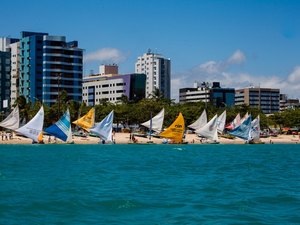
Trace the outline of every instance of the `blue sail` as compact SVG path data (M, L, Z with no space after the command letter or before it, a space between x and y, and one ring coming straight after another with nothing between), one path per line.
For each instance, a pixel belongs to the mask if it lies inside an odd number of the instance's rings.
M69 130L71 125L70 124L70 114L68 109L64 114L56 123L45 129L45 133L46 132L64 141L67 141L68 135Z
M251 125L252 119L251 114L247 119L246 118L242 124L231 131L228 133L234 136L238 137L244 140L248 140L249 138L249 134L251 129Z

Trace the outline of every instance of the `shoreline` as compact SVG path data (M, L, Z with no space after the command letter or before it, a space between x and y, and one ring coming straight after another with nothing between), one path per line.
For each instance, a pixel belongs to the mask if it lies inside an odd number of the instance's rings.
M265 144L296 144L300 143L299 135L278 135L277 137L273 137L261 138L261 141ZM16 136L14 133L12 139L4 140L0 139L0 144L32 144L32 140L21 136ZM99 144L100 138L90 136L84 137L73 136L74 144ZM130 138L130 133L116 133L112 136L115 141L115 144L132 144L129 142ZM194 134L186 134L185 142L189 144L195 144L199 145L204 144L210 144L205 141L201 143L200 138ZM228 139L223 137L219 137L219 144L243 144L246 142L238 138ZM144 137L140 137L134 136L137 140L137 144L147 144L149 138ZM51 137L51 143L48 143L48 135L44 135L43 139L45 144L55 144L53 135ZM151 137L151 141L155 144L162 144L163 139L159 138ZM56 144L63 144L65 143L57 138Z

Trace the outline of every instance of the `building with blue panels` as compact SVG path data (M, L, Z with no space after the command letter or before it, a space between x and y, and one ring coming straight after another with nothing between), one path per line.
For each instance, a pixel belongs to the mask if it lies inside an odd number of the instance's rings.
M215 106L219 108L220 107L231 107L235 105L235 89L233 88L221 88L219 82L213 82L213 86L211 87L209 91L210 93L210 102Z
M37 98L38 99L42 100L43 73L43 36L48 35L47 33L25 32L21 32L19 59L20 60L19 67L19 95L23 95L27 101L35 102Z
M20 46L19 83L19 95L23 95L28 101L35 102L37 99L50 106L56 102L58 98L58 93L63 90L67 91L69 99L82 102L82 68L83 50L79 48L77 41L67 42L65 36L51 36L47 33L25 32L21 32Z
M64 90L68 93L68 97L72 100L82 102L82 75L83 67L82 63L83 59L83 50L78 47L78 41L66 42L66 38L62 36L43 36L43 81L42 98L44 103L48 105L52 105L57 101L58 93Z

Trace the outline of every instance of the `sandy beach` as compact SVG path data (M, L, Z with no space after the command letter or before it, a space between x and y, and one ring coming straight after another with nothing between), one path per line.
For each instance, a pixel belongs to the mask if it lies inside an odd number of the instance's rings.
M300 143L299 135L278 135L277 137L272 137L262 138L260 140L266 144L296 144ZM0 139L0 144L31 144L33 140L20 136L16 136L14 133L12 139L8 139L6 138ZM84 137L73 136L73 140L75 144L99 144L99 138L90 136ZM112 136L116 144L126 144L130 143L130 133L116 133ZM194 134L186 134L185 141L189 144L203 144L208 143L205 141L201 141L199 137ZM229 139L221 137L219 139L220 144L242 144L245 142L239 138ZM149 138L135 136L137 143L143 144L148 142ZM159 138L151 137L151 141L156 144L162 144L163 139ZM49 143L49 136L44 135L44 143L47 144ZM51 144L55 143L53 135L50 142ZM62 143L64 142L58 139L57 138L56 143Z

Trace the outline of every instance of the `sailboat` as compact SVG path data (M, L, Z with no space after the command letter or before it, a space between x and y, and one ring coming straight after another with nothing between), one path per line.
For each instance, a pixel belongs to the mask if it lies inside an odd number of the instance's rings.
M258 115L251 123L251 128L249 134L248 142L251 144L255 144L259 143L260 144L264 142L261 142L260 137L260 116Z
M221 135L223 132L225 127L226 119L226 109L217 119L217 130Z
M227 124L226 129L232 130L239 126L240 124L241 126L241 122L240 113L238 113L234 120L228 125Z
M185 129L184 118L182 114L183 113L179 113L179 115L173 123L165 130L158 135L164 138L171 139L172 142L170 143L175 143L180 144L178 143L183 143L182 141Z
M33 141L37 143L42 141L42 132L44 121L44 110L42 105L41 107L37 114L27 123L23 126L17 129L16 128L16 132L21 134L27 137L32 139Z
M241 120L241 124L242 123L247 119L249 115L247 111L246 113Z
M152 130L158 132L156 133L160 133L162 129L164 118L164 114L165 112L164 107L158 114L151 119L141 124L143 126L147 127L150 131L151 132Z
M70 121L70 116L69 109L67 109L67 110L61 118L54 124L44 130L46 132L66 142L71 142L72 140L71 126Z
M218 140L218 130L217 132L218 124L218 117L216 114L205 126L195 131L195 133L199 135L212 141L214 142L212 143L219 143Z
M249 139L249 134L251 129L251 125L252 119L251 115L249 115L240 126L237 127L228 133L231 134L233 136L240 138L246 141L250 140Z
M206 123L207 125L207 116L205 108L200 116L195 122L188 126L190 128L195 130L199 129L205 125Z
M14 130L18 129L19 127L20 122L19 115L19 108L17 105L10 114L1 122L0 121L0 126L7 129Z
M96 126L90 129L90 132L92 132L96 134L101 138L103 144L104 143L106 142L104 141L113 142L112 137L112 127L113 123L114 111L111 111L100 123L96 124Z
M95 108L91 108L88 113L84 115L84 116L73 122L72 123L80 127L89 132L89 129L94 126L95 120Z

